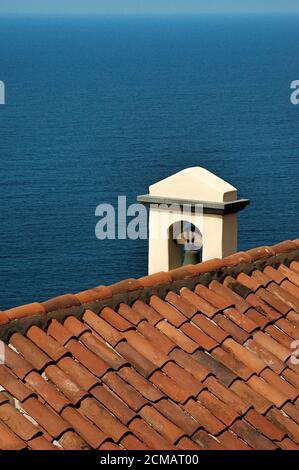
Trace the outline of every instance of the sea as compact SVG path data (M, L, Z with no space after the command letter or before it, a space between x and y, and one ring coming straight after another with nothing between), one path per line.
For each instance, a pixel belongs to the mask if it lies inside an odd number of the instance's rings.
M118 195L126 196L128 205L135 202L137 195L147 193L149 185L187 167L202 166L234 185L242 197L250 199L251 205L239 215L239 249L244 250L260 245L270 245L282 240L298 238L299 152L299 107L291 103L291 82L299 79L299 15L201 15L197 16L0 16L0 80L5 83L6 103L0 107L0 310L129 278L147 274L147 240L98 240L95 235L96 207L103 202L117 206Z

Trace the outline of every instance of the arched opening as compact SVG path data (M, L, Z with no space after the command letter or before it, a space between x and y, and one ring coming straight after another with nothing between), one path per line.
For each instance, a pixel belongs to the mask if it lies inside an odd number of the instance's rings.
M202 261L202 235L199 229L193 224L187 221L178 221L171 225L168 230L168 248L169 270L174 269L189 264L195 264Z

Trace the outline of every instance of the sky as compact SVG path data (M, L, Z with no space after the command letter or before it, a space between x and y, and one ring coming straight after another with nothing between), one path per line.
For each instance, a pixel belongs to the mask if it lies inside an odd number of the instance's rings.
M262 13L266 12L273 13L299 12L299 0L0 0L0 14L29 14L33 13L40 14L146 14L188 14L211 13Z

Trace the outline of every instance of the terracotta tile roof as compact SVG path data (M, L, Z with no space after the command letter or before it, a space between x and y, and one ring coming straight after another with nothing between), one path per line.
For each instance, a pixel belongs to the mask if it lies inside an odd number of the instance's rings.
M227 258L211 260L194 266L186 266L172 271L120 282L110 286L101 286L76 294L67 294L47 301L14 308L0 313L0 338L5 344L5 364L0 366L0 449L189 449L299 449L299 366L292 361L292 342L299 339L299 239L235 254Z

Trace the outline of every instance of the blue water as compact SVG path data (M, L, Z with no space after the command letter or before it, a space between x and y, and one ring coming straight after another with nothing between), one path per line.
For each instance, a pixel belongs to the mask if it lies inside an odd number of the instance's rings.
M298 16L119 18L29 18L0 17L0 79L6 83L7 104L0 107L0 202L0 309L33 301L40 301L62 293L77 291L124 278L145 275L147 268L147 246L145 241L98 241L95 236L95 207L102 202L116 203L117 195L127 195L129 202L134 202L136 195L146 193L148 185L186 167L200 165L226 179L239 189L239 196L251 198L251 205L239 217L239 248L243 249L298 237L299 146L298 141L299 108L290 104L290 82L299 78L298 48L299 40Z

